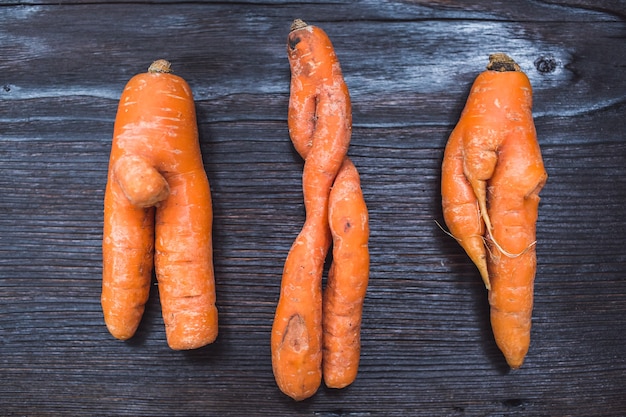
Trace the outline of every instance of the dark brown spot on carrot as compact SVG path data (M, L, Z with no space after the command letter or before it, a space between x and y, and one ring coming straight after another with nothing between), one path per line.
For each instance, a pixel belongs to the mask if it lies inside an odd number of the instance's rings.
M301 41L301 38L297 36L292 36L294 37L289 37L288 43L291 50L295 49L296 45Z

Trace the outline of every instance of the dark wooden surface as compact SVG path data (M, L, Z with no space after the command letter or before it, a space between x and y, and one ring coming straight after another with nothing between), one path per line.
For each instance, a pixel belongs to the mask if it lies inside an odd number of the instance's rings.
M626 2L617 0L485 1L245 1L235 2L4 0L0 6L0 415L123 416L626 416L626 226ZM215 263L221 328L217 343L197 351L175 352L167 348L155 285L137 336L127 343L114 340L104 327L100 305L102 201L116 104L125 82L156 58L170 59L176 72L188 80L196 95L203 156L213 190ZM357 382L342 391L321 388L313 398L297 404L277 390L271 370L269 337L285 256L304 219L300 183L302 163L289 142L286 123L289 73L284 44L290 23L296 16L326 29L336 47L353 100L354 130L349 153L359 169L371 217L371 279L364 311L362 362ZM486 295L478 273L456 243L440 230L439 173L444 144L459 115L474 77L484 68L489 52L509 52L529 75L534 88L536 125L550 178L542 194L538 227L536 297L531 347L523 369L510 373L492 339Z

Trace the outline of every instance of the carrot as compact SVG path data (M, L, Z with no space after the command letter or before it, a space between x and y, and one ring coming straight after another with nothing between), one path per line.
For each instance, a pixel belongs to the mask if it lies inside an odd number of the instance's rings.
M357 375L360 358L360 335L363 305L369 278L369 253L368 248L369 226L367 209L360 186L360 179L356 167L347 157L336 177L330 196L329 205L329 221L333 239L333 258L323 296L323 376L326 386L333 388L342 388L352 383Z
M444 217L452 235L456 238L477 266L489 292L491 322L495 340L510 367L514 369L521 366L529 348L536 260L535 241L539 199L539 193L547 179L532 116L532 89L527 77L513 60L504 54L492 54L486 70L476 78L458 124L452 132L445 150L442 168L442 202Z
M369 252L368 247L369 227L368 212L361 188L358 170L347 156L338 172L330 192L328 204L329 226L332 234L333 260L328 273L327 284L322 297L322 317L323 339L322 375L326 386L330 388L344 388L356 379L360 358L360 335L363 305L369 278ZM306 159L311 141L298 142L303 138L294 136L294 146L303 150L303 158Z
M322 376L322 277L325 259L331 243L331 235L328 223L328 201L331 187L347 153L351 132L351 116L349 95L332 44L323 30L296 19L292 25L287 44L287 51L292 74L290 89L288 124L290 135L295 148L305 160L302 180L306 219L301 231L290 249L283 271L280 296L276 310L271 337L272 364L276 382L282 392L298 401L310 397L318 390Z
M124 340L133 336L140 322L149 293L153 264L156 273L168 345L173 349L193 349L215 341L218 329L212 251L212 207L209 183L203 166L199 144L194 103L191 90L183 79L171 73L169 61L158 60L151 65L147 73L137 75L128 82L121 97L116 118L104 204L102 307L106 324L113 337Z

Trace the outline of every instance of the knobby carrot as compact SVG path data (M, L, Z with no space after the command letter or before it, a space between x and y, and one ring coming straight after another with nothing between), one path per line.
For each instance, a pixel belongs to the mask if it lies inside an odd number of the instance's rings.
M121 97L116 118L104 204L102 307L107 328L114 337L124 340L134 336L148 299L153 263L155 268L168 344L172 349L194 349L215 341L218 329L212 251L212 206L209 183L203 166L199 144L194 103L191 90L183 79L171 73L169 61L158 60L151 65L147 73L137 75L128 82Z
M532 90L528 78L511 58L503 54L492 54L486 70L476 78L461 116L447 143L442 164L442 202L444 218L450 232L459 242L479 269L489 294L492 328L496 342L511 368L520 368L529 349L534 282L536 270L535 236L540 191L547 179L532 116Z
M295 19L288 37L287 50L292 74L288 118L290 136L295 148L305 161L303 175L303 190L306 214L306 220L288 255L284 268L280 296L273 325L271 341L273 369L278 386L286 394L297 400L308 398L316 392L321 382L323 356L325 361L329 352L328 369L333 369L333 363L350 364L350 375L355 374L359 356L354 360L354 352L360 348L360 342L354 343L354 332L347 336L340 334L343 330L335 322L344 314L359 314L352 322L354 328L360 327L360 317L359 295L367 285L367 270L364 284L360 283L356 295L351 294L342 300L349 268L342 267L339 273L335 273L337 283L327 292L333 301L328 308L328 314L322 318L322 275L325 260L332 238L342 240L344 234L353 236L349 231L331 234L329 214L342 211L329 209L334 203L338 206L345 196L362 204L358 207L363 211L353 220L355 229L367 234L367 213L358 182L358 174L346 157L351 135L351 114L350 99L333 46L324 31ZM362 245L355 249L349 244L333 243L342 254L349 251L363 252ZM335 334L328 340L322 322L328 323ZM347 223L355 210L338 215ZM345 386L351 382L344 382L351 377L346 375L337 385ZM336 181L341 177L346 179L346 185L339 187ZM341 222L334 214L330 221L336 223ZM331 185L337 198L331 198ZM345 307L343 303L351 303L352 309ZM338 259L350 256L337 254ZM364 247L367 253L367 236ZM358 239L347 237L346 241ZM368 254L366 265L370 266Z

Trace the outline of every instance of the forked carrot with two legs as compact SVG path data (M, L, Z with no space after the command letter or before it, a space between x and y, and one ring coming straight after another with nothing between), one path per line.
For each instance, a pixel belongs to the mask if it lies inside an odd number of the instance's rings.
M104 204L103 257L103 276L101 302L107 327L114 337L124 340L133 336L141 320L148 297L154 261L168 345L173 349L194 349L213 342L217 336L218 326L212 253L212 207L209 183L203 166L199 144L193 96L188 84L181 78L171 73L169 61L158 60L151 65L147 73L137 75L128 82L121 97L115 123Z
M539 193L547 179L532 116L532 90L528 78L511 58L503 54L493 54L486 69L476 78L459 121L449 138L444 155L442 169L442 202L444 218L450 232L458 241L476 265L489 292L492 328L496 342L511 368L520 368L529 349L534 282L536 271L536 223L538 215Z

